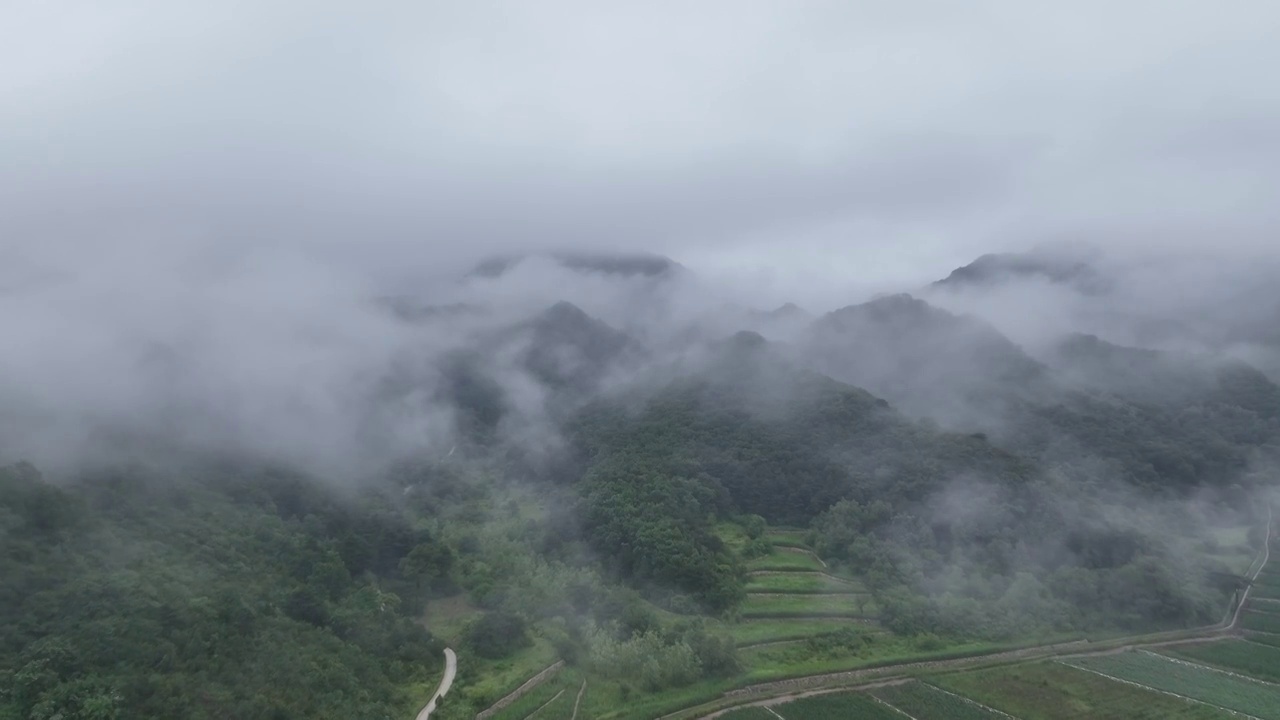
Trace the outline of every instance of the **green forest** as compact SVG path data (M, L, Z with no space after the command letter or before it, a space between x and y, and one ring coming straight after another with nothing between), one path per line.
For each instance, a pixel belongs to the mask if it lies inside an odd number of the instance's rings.
M1280 389L1260 373L1238 364L1200 372L1176 393L1035 380L1031 390L1006 381L1008 432L946 430L933 420L912 418L876 394L808 369L757 334L742 333L717 342L697 364L660 366L618 392L599 392L600 368L577 375L541 374L555 394L556 451L539 457L503 438L512 404L478 357L447 359L436 400L457 406L458 444L445 456L403 458L367 476L332 478L230 455L108 464L51 479L23 461L0 470L0 717L45 720L151 718L409 718L423 705L441 675L446 645L460 657L457 684L436 712L443 719L473 717L555 660L566 664L552 687L573 695L585 717L642 717L702 701L743 683L917 658L962 656L1027 643L1209 625L1226 613L1263 538L1262 503L1280 436ZM600 367L630 346L615 331L560 306L541 327L545 352L528 358L542 368L558 343L589 344Z

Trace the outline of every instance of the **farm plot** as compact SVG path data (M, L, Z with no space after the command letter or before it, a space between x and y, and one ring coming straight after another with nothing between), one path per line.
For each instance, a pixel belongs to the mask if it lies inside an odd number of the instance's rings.
M1280 647L1280 635L1274 635L1254 632L1246 633L1246 638L1248 642L1266 645L1274 647Z
M1247 630L1252 630L1269 633L1280 634L1280 615L1257 612L1251 609L1247 609L1241 616L1240 622L1241 626Z
M937 685L1024 720L1077 720L1084 717L1093 720L1227 720L1234 717L1228 712L1111 680L1101 676L1054 662L1033 663L939 676L934 681Z
M513 703L494 715L495 720L521 720L531 716L536 720L567 720L570 716L581 682L575 673L566 671L559 674L528 692Z
M1250 592L1250 599L1280 599L1280 586L1267 585L1263 584L1254 584Z
M789 594L753 594L747 596L741 607L742 618L830 617L868 617L875 613L876 609L869 595L861 594L841 595Z
M1280 575L1264 574L1260 574L1253 582L1254 588L1263 588L1280 589Z
M805 540L808 533L808 530L800 529L770 528L764 532L764 539L778 546L783 546L807 548L809 547Z
M1227 640L1218 642L1202 643L1194 643L1163 648L1160 653L1212 666L1267 681L1280 683L1280 648L1236 640Z
M856 620L840 618L821 618L817 619L783 619L748 621L738 623L729 627L729 633L739 648L757 644L802 639L827 635L844 630L852 629L856 631L877 632L874 628Z
M1148 652L1131 651L1112 655L1077 658L1067 661L1074 666L1098 672L1114 677L1268 720L1280 720L1280 687L1238 677L1206 667L1183 663Z
M773 551L768 555L753 559L748 564L748 568L752 570L804 571L822 571L824 567L817 557L809 552L784 548L775 547Z
M774 711L787 720L847 720L854 717L860 720L904 720L902 715L861 693L851 692L815 696L801 699L774 707Z
M870 694L890 704L917 720L1000 720L1002 716L965 699L918 681L882 687L872 690Z
M792 572L784 573L755 574L748 577L746 588L747 593L837 593L835 594L865 592L865 588L860 583L838 579L818 572Z
M721 716L724 720L777 720L777 716L762 707L748 707L728 712Z

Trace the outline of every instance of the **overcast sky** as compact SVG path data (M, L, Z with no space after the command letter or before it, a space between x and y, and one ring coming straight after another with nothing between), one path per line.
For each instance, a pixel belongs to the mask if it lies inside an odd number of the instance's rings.
M842 0L578 2L547 0L334 3L327 0L0 0L0 246L19 253L60 245L66 258L96 245L95 257L162 252L168 246L241 248L266 242L297 243L379 268L429 270L460 265L490 251L551 244L657 251L709 273L810 282L858 277L888 284L936 278L981 252L1067 239L1145 247L1182 246L1266 250L1280 222L1280 4L1272 0L1078 0L1048 3L1023 0Z

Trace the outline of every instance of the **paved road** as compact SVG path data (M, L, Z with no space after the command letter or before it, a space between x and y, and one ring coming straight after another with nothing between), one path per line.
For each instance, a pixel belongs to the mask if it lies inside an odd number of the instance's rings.
M446 663L444 675L438 688L426 706L418 714L416 720L427 720L436 708L437 701L449 691L456 675L457 661L456 654L452 649L446 648L444 652L446 659Z

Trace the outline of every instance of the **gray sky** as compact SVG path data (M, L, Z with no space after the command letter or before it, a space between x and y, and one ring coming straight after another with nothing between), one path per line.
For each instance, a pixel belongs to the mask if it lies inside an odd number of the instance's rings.
M1270 0L1142 0L1041 3L1022 0L595 2L491 0L350 3L268 0L3 0L0 50L0 254L59 251L73 258L87 245L128 257L166 245L240 247L265 242L297 243L383 269L454 267L492 250L551 244L661 251L709 274L804 288L819 283L891 284L936 278L983 251L1082 237L1104 244L1266 249L1280 221L1280 82L1280 5Z

